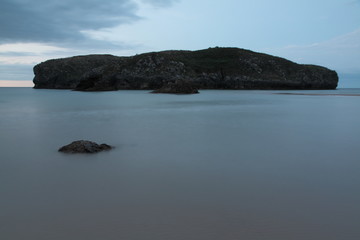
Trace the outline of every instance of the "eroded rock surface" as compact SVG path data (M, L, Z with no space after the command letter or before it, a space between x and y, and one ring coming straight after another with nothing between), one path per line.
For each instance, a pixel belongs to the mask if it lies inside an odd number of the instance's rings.
M70 153L95 153L112 149L113 148L109 145L105 144L100 144L100 145L94 142L85 140L78 140L80 141L75 141L70 144L66 145L62 147L58 150L59 152Z

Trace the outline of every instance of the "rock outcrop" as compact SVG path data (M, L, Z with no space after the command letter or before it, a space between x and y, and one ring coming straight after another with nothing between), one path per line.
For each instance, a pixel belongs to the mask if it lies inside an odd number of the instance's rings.
M338 82L338 76L336 72L320 66L298 64L282 58L237 48L217 48L194 51L168 51L147 53L130 57L118 57L110 55L91 55L52 60L41 63L34 67L34 88L59 89L71 89L83 91L102 91L128 89L134 89L149 90L160 89L185 79L190 82L193 87L199 89L336 89Z
M66 145L62 147L58 150L59 152L70 153L95 153L112 149L112 147L106 144L100 144L100 145L94 142L90 141L82 140L78 140L80 141L75 141L70 144Z

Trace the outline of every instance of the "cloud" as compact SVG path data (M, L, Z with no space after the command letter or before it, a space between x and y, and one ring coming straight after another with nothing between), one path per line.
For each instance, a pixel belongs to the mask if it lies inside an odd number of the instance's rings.
M51 58L56 57L63 57L72 53L73 54L81 51L75 50L42 43L9 43L7 44L0 44L0 64L6 65L17 64L30 64L32 65L48 59L51 55Z
M2 0L0 4L0 42L52 42L71 41L85 38L80 30L94 30L116 26L121 24L130 23L142 18L137 15L139 0L109 0L105 1L99 0L39 0L35 1L29 0ZM140 0L159 7L167 7L177 0Z
M84 54L107 53L122 55L123 52L126 55L131 48L135 48L134 44L120 41L114 42L110 42L105 39L91 37L85 32L104 29L126 24L130 24L143 18L139 14L139 9L145 5L160 8L170 7L176 0L63 0L59 1L55 0L1 0L0 5L0 79L13 80L26 80L32 78L32 69L33 65L48 59L72 56Z
M329 40L308 45L295 45L274 49L266 49L263 51L273 54L284 57L303 64L314 64L321 65L345 73L360 73L359 63L360 61L360 28L354 31L334 38Z
M142 2L151 4L152 5L156 7L166 7L170 6L174 3L180 1L178 0L142 0Z
M13 72L16 68L8 67L12 65L28 65L30 69L36 64L50 59L68 57L76 55L99 54L110 54L122 56L126 56L133 55L139 52L140 45L135 41L129 41L128 39L114 38L114 36L123 36L132 35L130 30L134 25L132 21L142 22L146 20L148 11L155 14L168 11L169 7L179 0L124 0L116 1L124 4L125 2L130 6L127 10L127 16L135 16L127 22L122 18L115 19L110 16L115 15L121 15L121 11L117 13L114 6L111 11L101 10L94 9L95 3L104 4L98 0L85 1L91 6L90 13L98 12L106 14L105 20L99 17L102 14L91 14L95 16L98 15L98 23L92 24L97 18L89 20L81 12L86 10L84 9L78 10L81 4L76 3L76 5L72 6L74 13L68 13L60 7L69 5L70 0L64 0L65 2L54 3L41 0L44 3L39 5L39 9L34 9L30 7L30 1L22 0L12 0L12 2L5 0L4 5L19 5L19 9L11 11L22 18L34 19L30 21L25 20L20 22L20 28L9 29L0 35L0 64L5 66L0 73L0 79L9 79L9 74L13 76ZM45 10L52 9L53 14L47 13L45 15L54 19L60 19L55 16L63 16L67 15L72 17L63 20L43 22L45 24L44 29L51 28L51 30L38 35L32 30L25 34L32 24L31 21L36 22L41 16L35 16L31 15ZM114 26L127 26L118 33L109 32L110 38L105 33ZM5 35L13 41L2 43L1 42ZM115 0L110 0L105 4L115 3ZM84 0L79 0L84 7L86 5ZM31 13L23 14L22 8ZM0 11L8 12L4 8L0 8ZM10 35L13 34L19 34L23 31L23 35ZM150 29L145 29L144 36L148 31ZM29 76L32 77L32 71L29 71ZM46 37L36 39L44 35ZM9 12L13 9L8 7ZM6 18L2 14L0 17ZM25 78L21 76L20 80ZM108 22L106 18L110 19Z
M49 52L59 52L70 51L67 49L63 48L46 44L34 43L15 43L11 44L4 44L0 45L0 54L12 54L16 55L16 53L23 54L45 54Z
M131 22L140 18L135 14L137 6L132 0L110 0L105 2L100 0L63 0L59 1L51 0L39 0L35 1L25 0L2 0L0 7L0 28L1 30L0 41L4 42L9 41L56 42L64 40L70 40L82 38L80 30L87 29L99 29L105 27L114 26L118 24Z

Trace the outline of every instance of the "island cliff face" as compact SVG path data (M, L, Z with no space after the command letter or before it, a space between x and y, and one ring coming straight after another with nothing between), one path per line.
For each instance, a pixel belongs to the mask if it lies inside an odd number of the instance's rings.
M338 76L336 72L320 66L310 65L301 65L281 58L237 48L217 48L194 51L168 51L147 53L130 57L118 57L110 55L98 55L78 56L69 58L50 60L39 64L34 67L34 88L57 89L71 89L83 91L102 91L128 89L153 90L162 88L183 81L195 88L202 89L336 89L338 81Z

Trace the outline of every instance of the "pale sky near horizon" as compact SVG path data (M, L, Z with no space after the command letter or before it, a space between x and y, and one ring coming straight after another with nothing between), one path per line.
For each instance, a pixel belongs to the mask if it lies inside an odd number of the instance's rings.
M173 49L194 50L217 46L224 47L238 47L283 57L299 63L314 64L321 65L337 71L341 78L340 87L360 87L360 79L356 80L360 73L360 0L305 0L301 1L289 0L224 0L220 1L202 0L66 0L59 1L50 0L0 0L0 80L33 80L32 66L48 59L96 53L103 53L117 55L131 55L147 52Z

